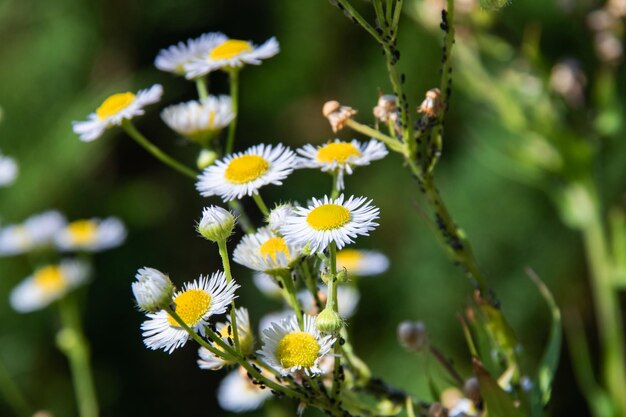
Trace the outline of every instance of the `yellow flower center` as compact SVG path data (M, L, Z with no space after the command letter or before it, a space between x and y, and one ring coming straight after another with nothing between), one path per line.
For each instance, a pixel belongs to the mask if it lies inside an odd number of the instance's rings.
M289 260L290 254L287 245L282 237L271 237L260 246L260 251L264 259L269 255L273 261L276 261L278 253L282 252Z
M98 118L102 120L110 117L116 114L127 107L132 104L136 97L132 92L126 92L122 93L115 94L109 97L97 108L96 113Z
M320 346L313 335L307 332L298 331L290 333L284 336L280 341L277 348L276 355L279 362L283 367L288 368L298 366L308 368L314 365L320 350Z
M211 305L211 296L206 291L199 289L191 289L181 293L173 300L176 306L175 311L179 316L188 326L195 326L207 312ZM168 322L173 326L180 327L177 321L172 317L168 315Z
M243 155L232 160L229 164L225 172L225 178L232 183L239 184L243 184L255 180L263 175L269 169L269 163L263 158L257 155Z
M96 239L98 229L98 225L94 222L90 220L78 220L68 225L67 230L74 244L79 245L83 245L91 243Z
M316 158L319 162L326 163L338 162L339 163L344 163L351 157L357 157L361 155L358 149L350 143L340 142L334 142L325 145L318 150Z
M345 268L349 272L354 269L358 268L363 259L363 255L360 250L350 249L345 249L337 252L336 259L338 269L342 269Z
M213 128L215 119L215 111L211 111L209 115L209 117L208 128L211 129Z
M350 220L351 216L350 211L341 205L335 204L327 204L314 208L308 215L306 221L313 229L321 231L336 229L346 224Z
M214 60L224 60L232 58L245 52L249 52L253 50L252 45L248 42L241 40L229 39L213 49L209 55L209 59Z
M61 269L57 266L47 266L40 269L34 274L34 281L39 288L45 293L49 294L54 293L58 293L65 289L67 285L67 283L62 273Z

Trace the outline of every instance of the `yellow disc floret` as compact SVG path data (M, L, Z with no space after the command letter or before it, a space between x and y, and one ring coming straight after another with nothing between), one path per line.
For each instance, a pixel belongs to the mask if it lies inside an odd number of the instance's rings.
M230 59L245 52L249 52L253 50L252 45L248 42L241 40L229 39L213 49L209 55L209 59L214 60L223 60Z
M290 255L289 251L284 239L281 237L271 237L260 246L261 255L265 258L269 255L275 262L278 254L282 252L289 260Z
M276 356L282 367L291 368L297 366L305 368L313 367L319 354L320 346L314 336L307 332L298 331L290 333L284 336L280 341L277 348Z
M57 293L61 292L66 288L67 284L60 267L51 265L40 269L34 274L34 281L39 289L48 294Z
M205 291L198 289L190 289L179 294L174 300L176 307L175 311L188 326L195 326L208 311L211 305L211 296ZM168 322L174 326L179 326L178 322L172 317L168 315Z
M98 118L102 120L113 116L133 103L136 97L132 92L126 92L122 93L115 94L109 97L97 108L96 113Z
M317 153L316 158L319 162L326 163L338 162L339 163L344 163L351 157L357 157L361 155L358 149L351 143L339 142L332 142L320 148Z
M69 234L73 243L77 245L82 245L89 244L94 242L96 238L98 229L98 225L94 222L90 220L79 220L69 224L67 227L67 231Z
M256 155L243 155L232 160L229 164L225 172L225 178L232 183L239 184L247 183L255 180L262 176L269 168L269 164L263 157Z
M360 250L350 249L345 249L338 252L336 256L337 267L340 269L345 268L349 272L354 269L358 268L363 259L363 255Z
M307 216L306 221L313 229L320 231L331 230L336 229L346 224L350 220L351 216L350 211L341 205L335 204L324 204L312 210Z

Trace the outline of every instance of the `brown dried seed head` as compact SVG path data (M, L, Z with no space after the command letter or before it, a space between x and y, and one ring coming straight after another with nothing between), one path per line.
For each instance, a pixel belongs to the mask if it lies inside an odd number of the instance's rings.
M338 101L332 100L333 101L328 101L323 105L323 109L322 112L325 117L328 117L333 113L339 110L341 107L340 103Z
M428 417L447 417L448 413L441 403L434 402L429 408L428 413Z

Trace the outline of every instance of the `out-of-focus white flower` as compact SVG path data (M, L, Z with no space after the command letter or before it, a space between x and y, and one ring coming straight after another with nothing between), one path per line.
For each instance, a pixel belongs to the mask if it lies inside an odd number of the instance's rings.
M97 218L78 220L70 223L56 234L55 241L58 248L64 251L89 251L96 252L112 248L120 245L124 242L127 233L123 223L118 219L114 217L110 217L105 219L97 219Z
M61 298L70 291L79 286L87 282L89 275L89 267L86 263L75 260L63 260L59 265L49 265L35 271L34 274L25 279L13 289L10 295L10 303L13 309L21 313L29 312L41 309L47 306L51 303Z
M241 307L235 311L237 326L240 351L245 357L252 352L254 345L254 338L251 330L248 309ZM200 369L215 370L221 369L224 365L230 365L234 363L217 356L204 347L200 347L198 352L199 356L197 363ZM234 340L234 334L232 328L232 322L229 315L226 323L217 323L216 328L218 333L222 338L225 343L229 344L229 339ZM221 349L217 344L213 344L215 348L221 351Z
M15 160L13 158L3 155L0 151L0 187L11 185L17 177L18 173L18 166Z
M197 78L219 69L230 70L240 68L247 64L260 65L262 61L275 55L280 51L279 44L276 38L272 37L260 46L255 46L250 42L234 39L227 39L211 49L210 52L203 57L184 65L187 79Z
M188 39L187 42L180 42L160 51L155 60L155 65L159 70L173 73L179 75L184 75L185 71L184 66L195 60L204 58L214 47L224 42L227 38L224 34L217 32L212 33L206 33L195 39Z
M355 313L360 297L359 291L355 288L344 285L339 285L337 289L337 302L340 316L344 319L350 318ZM309 290L303 290L298 293L298 298L304 311L309 314L317 314L318 310L313 296ZM324 305L328 296L328 289L326 285L322 285L319 289L318 295Z
M337 252L336 259L338 271L339 270L345 269L349 275L360 276L365 276L381 274L387 270L389 266L389 260L385 255L380 252L371 250L365 250L348 248Z
M21 254L33 250L39 249L51 245L55 234L66 225L66 220L64 216L56 211L48 211L32 216L21 224L10 225L0 229L0 256L8 256Z
M136 94L129 92L115 94L109 97L97 108L95 112L88 115L88 120L84 121L73 121L73 131L80 136L80 140L88 142L98 138L103 134L105 130L113 126L120 126L124 120L129 120L145 113L144 109L147 105L155 103L159 101L163 93L162 85L156 84L149 89L141 90Z
M213 138L225 127L229 125L235 117L230 96L209 96L208 98L198 101L194 100L166 107L161 113L161 117L168 126L177 133L203 145L208 145Z
M217 392L217 397L220 407L227 411L238 413L250 411L257 409L271 396L271 391L267 389L262 389L257 385L254 384L248 379L246 371L243 367L239 367L238 369L229 373L221 382Z

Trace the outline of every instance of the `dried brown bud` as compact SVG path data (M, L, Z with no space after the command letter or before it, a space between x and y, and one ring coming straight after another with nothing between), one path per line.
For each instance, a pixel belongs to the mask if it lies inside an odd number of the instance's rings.
M53 414L50 412L46 410L40 410L36 412L33 415L33 417L53 417Z
M471 377L465 381L464 385L463 390L465 397L469 399L476 404L480 402L481 397L480 390L480 386L477 377Z
M429 417L448 417L448 413L441 403L435 402L429 407L428 414Z
M390 120L395 121L397 118L397 96L388 94L380 96L377 105L373 109L373 113L374 117L384 123L386 123Z
M343 128L348 120L358 112L351 107L345 106L341 106L339 102L335 101L329 101L324 104L322 112L324 116L328 118L332 128L335 133Z
M419 107L418 112L423 114L430 118L433 118L438 116L444 108L444 104L441 97L441 91L437 87L426 92L425 98Z
M413 351L418 351L422 349L426 343L427 339L425 325L421 322L404 321L398 326L397 333L398 339L401 345L407 349Z
M599 32L595 38L595 47L598 57L603 61L609 63L616 63L621 60L623 53L623 46L621 40L613 34L609 32Z

